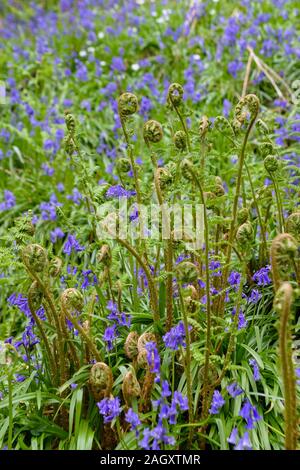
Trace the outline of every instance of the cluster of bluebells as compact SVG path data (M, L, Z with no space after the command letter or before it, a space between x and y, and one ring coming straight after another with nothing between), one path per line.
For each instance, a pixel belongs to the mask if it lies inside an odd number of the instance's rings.
M163 341L164 341L166 347L174 351L178 350L180 346L185 347L186 347L186 339L184 323L181 320L177 325L170 329L170 331L166 333L163 337Z
M48 202L42 202L39 207L41 212L41 220L44 221L55 221L57 218L57 210L56 212L57 207L61 207L62 203L59 202L55 193L52 193Z
M160 365L161 367L160 360L160 356L157 347L156 343L153 341L149 341L151 342L146 343L145 348L147 352L147 360L149 367L150 371L154 374L156 374L155 381L158 382L160 381Z
M53 244L57 242L58 240L63 238L66 235L60 227L57 227L51 231L50 234L50 240Z
M168 381L161 379L160 360L158 350L155 342L149 342L145 345L147 352L147 359L150 371L156 374L156 383L160 382L160 399L152 401L153 410L157 410L157 422L153 428L145 427L141 429L141 422L139 416L130 408L126 414L125 419L131 425L131 429L135 431L139 447L146 450L159 450L164 446L173 446L176 442L174 436L169 434L169 427L176 424L179 413L188 411L188 402L187 397L183 396L179 391L175 391L172 395Z
M169 432L169 427L176 424L179 413L188 411L188 402L187 397L183 396L179 391L171 392L169 384L167 380L161 380L160 360L156 344L155 342L148 342L145 346L147 353L147 361L151 372L156 374L156 383L160 382L160 398L152 402L153 410L157 410L157 421L152 429L143 426L140 416L130 407L125 414L125 420L130 426L135 433L140 448L149 450L159 450L165 446L174 446L176 442L175 438ZM120 415L122 410L119 398L109 397L101 400L97 405L100 413L103 417L105 424L110 423ZM113 316L118 315L114 303L109 306L113 312Z
M233 289L237 291L239 287L241 279L241 275L239 272L233 271L229 274L228 281L229 284Z
M9 304L16 307L27 317L28 321L21 335L20 339L14 340L13 336L8 338L4 341L14 346L19 352L21 356L25 363L31 362L31 364L35 363L37 358L32 354L34 346L40 342L34 331L35 321L31 314L27 298L20 294L13 293L7 300ZM36 312L36 313L40 320L44 321L46 318L44 308L41 306ZM26 378L22 375L17 377L17 381L22 381Z
M253 280L257 283L258 286L265 286L270 285L272 281L271 282L270 275L271 267L272 266L268 265L258 270L260 271L255 272L253 276Z
M225 401L221 393L217 390L215 390L213 394L211 405L209 412L211 414L218 414L220 410L223 406L225 403Z
M252 359L249 360L249 363L252 367L253 373L253 377L256 382L258 382L259 381L261 377L259 369L259 367L256 360L252 358Z
M133 190L127 190L120 185L114 185L116 186L112 186L107 190L106 195L107 198L124 198L122 197L128 198L135 195L137 193Z
M243 426L245 426L244 432L239 437L239 432L237 427L233 428L227 442L233 445L235 450L252 450L252 445L250 440L249 431L255 427L257 421L262 420L255 406L252 405L248 398L245 398L239 413L239 415L242 419ZM215 390L213 394L211 405L209 412L212 415L217 415L226 403L225 399L220 391ZM243 389L235 382L228 385L226 389L230 397L235 398L244 394ZM249 363L253 366L253 372L254 380L258 381L260 378L259 370L256 361L250 359Z
M107 305L107 308L110 312L107 318L112 324L106 328L103 335L103 339L106 344L108 352L113 349L113 344L116 339L120 333L120 327L125 327L129 328L131 323L131 315L119 311L117 304L110 300Z
M68 255L70 256L73 253L77 253L83 251L84 251L85 247L81 245L74 235L70 234L69 234L63 248L63 252Z
M80 286L83 290L87 289L91 286L94 286L98 284L98 279L96 274L90 269L80 271L76 265L67 264L66 273L60 277L61 287L64 288L68 287L68 282L70 279L73 285L74 281L75 281L74 276L76 276L76 282L74 285L75 289Z
M103 416L104 422L106 424L111 422L120 415L121 411L120 400L117 396L116 398L111 397L109 398L105 398L98 402L97 405L100 414Z
M6 211L12 208L16 205L16 199L14 195L11 191L7 190L4 190L4 198L3 202L0 203L0 212Z

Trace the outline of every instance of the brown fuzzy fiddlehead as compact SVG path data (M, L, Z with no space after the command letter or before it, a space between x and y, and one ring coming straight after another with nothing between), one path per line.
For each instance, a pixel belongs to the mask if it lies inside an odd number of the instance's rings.
M280 286L281 282L288 280L291 272L294 266L294 263L298 248L297 243L293 236L287 233L282 233L275 237L272 242L270 254L271 254L271 261L273 278L274 286L276 292Z
M96 402L100 401L104 398L109 397L111 393L113 384L113 375L111 370L109 366L102 362L97 362L91 367L89 378L89 382L90 388Z
M289 216L286 220L286 231L292 235L297 241L299 244L300 242L300 211L298 211L289 215Z
M143 133L144 139L146 143L157 143L161 141L163 137L163 130L161 124L157 121L153 120L149 120L144 124Z
M191 147L190 142L189 135L185 121L179 109L180 105L182 104L184 91L182 86L181 85L177 83L172 83L174 84L171 84L168 90L168 102L174 109L181 123L184 132L186 136L187 145L188 151L191 151Z
M133 94L128 92L124 92L126 93L121 94L118 100L118 110L119 114L122 119L126 119L129 116L135 114L138 110L138 101L137 97Z
M134 331L129 333L125 341L124 350L125 350L125 354L129 359L133 361L136 360L138 353L138 344L139 336L137 332Z
M175 147L179 150L182 151L186 150L187 146L187 142L186 135L184 131L178 130L180 131L175 132L173 139Z
M136 399L141 396L141 388L134 371L128 371L125 375L123 380L122 387L122 391L125 403L126 403L127 407L128 407L132 406L132 402Z

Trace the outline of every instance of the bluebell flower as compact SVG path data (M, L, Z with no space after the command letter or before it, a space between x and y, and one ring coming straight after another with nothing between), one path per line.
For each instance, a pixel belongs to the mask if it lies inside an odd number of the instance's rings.
M248 298L248 302L251 303L255 304L259 301L262 296L262 295L257 289L253 289L251 292L250 296Z
M14 195L11 191L7 190L4 190L4 200L1 204L0 202L0 212L8 210L12 208L16 205L16 199Z
M229 73L234 77L232 78L237 78L237 75L239 71L243 69L243 67L244 67L242 62L238 60L233 60L228 63L227 69Z
M111 299L107 304L107 308L110 312L108 316L107 315L108 320L115 322L113 325L106 328L103 338L107 343L108 350L112 349L113 345L112 341L116 338L119 333L118 327L121 326L130 327L131 321L131 316L123 312L119 312L116 302L115 304Z
M116 186L112 186L107 190L106 195L107 198L116 198L127 197L127 198L135 195L137 193L133 190L129 191L125 189L120 185L114 185Z
M174 351L177 351L181 345L182 346L185 347L186 345L185 330L184 325L182 321L180 321L177 325L170 329L170 331L166 333L163 337L163 340L167 348L169 348Z
M296 368L295 371L295 372L297 379L300 379L300 368ZM297 384L300 385L300 380L297 380Z
M81 246L75 236L69 234L66 241L64 245L63 252L64 253L68 255L71 255L72 252L80 252L84 250L86 248L83 246Z
M211 262L210 260L209 267L210 271L214 271L212 272L212 276L216 277L220 277L222 274L221 270L219 268L221 267L221 263L219 261L213 260Z
M22 296L22 294L18 294L14 293L9 296L7 300L11 305L16 306L28 317L30 317L30 311L27 298Z
M56 220L57 215L56 214L56 208L62 206L62 204L58 202L56 195L53 193L50 197L49 202L42 202L39 207L41 211L41 216L42 220L49 221L49 220L53 221Z
M242 311L243 310L240 310L238 318L238 330L239 330L246 327L248 323L244 314Z
M262 47L260 51L260 53L266 57L270 57L274 55L274 54L278 49L278 45L271 39L267 39L263 41Z
M136 437L138 437L139 433L137 427L142 424L139 418L138 414L135 413L132 408L129 408L126 414L125 415L125 421L131 425L132 430L134 430L136 434Z
M65 190L64 185L64 184L60 182L61 183L58 183L56 187L59 192L64 192L64 188Z
M120 326L125 326L129 327L131 322L131 316L123 312L119 312L117 305L117 304L110 300L107 305L107 307L110 312L110 314L106 317L110 320L113 320L117 322L117 324L122 325Z
M272 282L269 276L269 275L271 268L269 265L267 266L262 268L258 271L254 273L253 278L253 279L258 285L263 286L269 285Z
M149 444L149 440L151 436L151 433L149 428L145 428L143 431L143 436L142 440L139 441L139 446L143 449L148 450L150 449Z
M50 139L46 139L44 142L43 147L45 151L51 151L53 150L55 146L55 142L54 141Z
M235 382L227 386L227 390L230 395L234 398L242 394L243 393L243 389Z
M234 16L228 18L227 24L224 30L222 41L226 46L231 46L235 45L240 28L240 23L239 25L238 20L239 19Z
M234 448L234 450L252 450L252 447L248 432L245 432L243 436L240 439L238 443Z
M175 438L172 436L167 435L167 431L163 425L162 424L158 424L154 429L150 431L151 438L152 436L156 442L160 441L162 443L168 445L174 445L175 443ZM156 449L159 450L159 447Z
M249 429L253 429L256 421L260 421L261 417L258 413L255 407L251 405L250 400L246 399L241 410L240 411L240 416L245 419L246 423L246 428Z
M177 422L178 410L176 404L174 400L172 400L172 402L170 406L168 408L168 414L167 418L170 425L175 425Z
M166 398L167 397L171 395L171 392L168 381L166 380L164 380L161 385L162 391L162 397Z
M168 404L164 403L162 403L160 407L159 416L159 422L162 422L163 419L168 419L170 415L170 408Z
M58 227L57 227L51 231L50 234L50 239L52 243L56 243L58 239L60 239L64 237L65 233Z
M80 81L87 82L88 80L88 70L85 64L84 65L81 61L77 61L76 76L76 78Z
M92 270L83 270L82 273L83 278L84 278L81 286L83 290L84 289L85 289L91 285L97 285L98 282L97 277L97 276L93 274Z
M166 397L164 392L162 390L162 397L158 400L152 402L154 409L160 406L159 415L159 423L161 423L164 419L168 420L169 424L172 425L177 423L177 417L180 411L187 411L189 407L188 406L188 400L186 396L183 396L179 391L175 391L170 405L165 401L164 401ZM168 391L168 396L172 395ZM168 387L164 386L165 390Z
M6 129L1 129L0 132L0 137L6 142L4 143L8 143L11 135L9 131ZM1 88L2 90L2 85Z
M230 110L232 106L231 102L227 99L224 99L223 102L223 114L227 119L229 116Z
M69 264L67 266L67 273L71 275L75 275L76 274L78 270L77 266L73 266Z
M153 107L154 106L152 103L151 99L145 96L142 96L142 97L139 104L139 112L143 117L146 121L148 119L149 113Z
M126 70L124 62L122 57L114 57L112 58L111 67L112 71L117 72L123 72Z
M53 176L54 174L54 168L51 167L45 163L41 165L41 167L43 170L45 175L49 176Z
M228 439L227 440L228 443L235 445L237 444L238 436L238 431L236 427L235 426L232 430L232 431Z
M15 377L17 382L21 383L21 382L25 381L26 377L26 376L20 374L16 374Z
M108 423L120 415L121 412L120 401L118 397L116 398L105 398L99 402L97 404L100 413L104 418L104 423Z
M20 294L13 293L7 300L11 305L16 306L20 309L20 311L26 315L30 320L30 325L34 325L35 322L31 314L28 302L28 299ZM46 319L44 307L40 307L36 312L36 313L41 320L45 320Z
M114 324L112 325L107 327L104 332L103 336L103 340L107 343L107 347L108 351L112 350L113 348L113 342L117 337L118 333L117 331L116 324Z
M237 290L238 287L240 283L241 279L241 274L239 272L233 271L232 271L229 276L228 279L228 283Z
M259 381L261 377L260 374L259 368L257 363L255 359L254 360L253 358L249 360L249 364L252 366L253 370L253 377L255 381Z
M218 414L220 410L225 403L225 401L223 397L219 391L217 390L215 390L213 394L212 402L209 411L210 414Z
M75 205L80 205L81 201L82 201L83 197L82 195L77 188L74 188L72 192L72 194L66 196L67 198L68 199L74 202Z
M129 221L132 222L138 219L139 215L138 209L139 208L135 207L129 216Z
M154 342L150 342L146 343L145 348L147 352L147 361L151 372L157 374L157 379L160 373L160 357L158 352L156 343Z
M181 411L185 411L188 410L188 401L187 397L182 395L179 391L175 391L174 393L173 402L179 407Z

